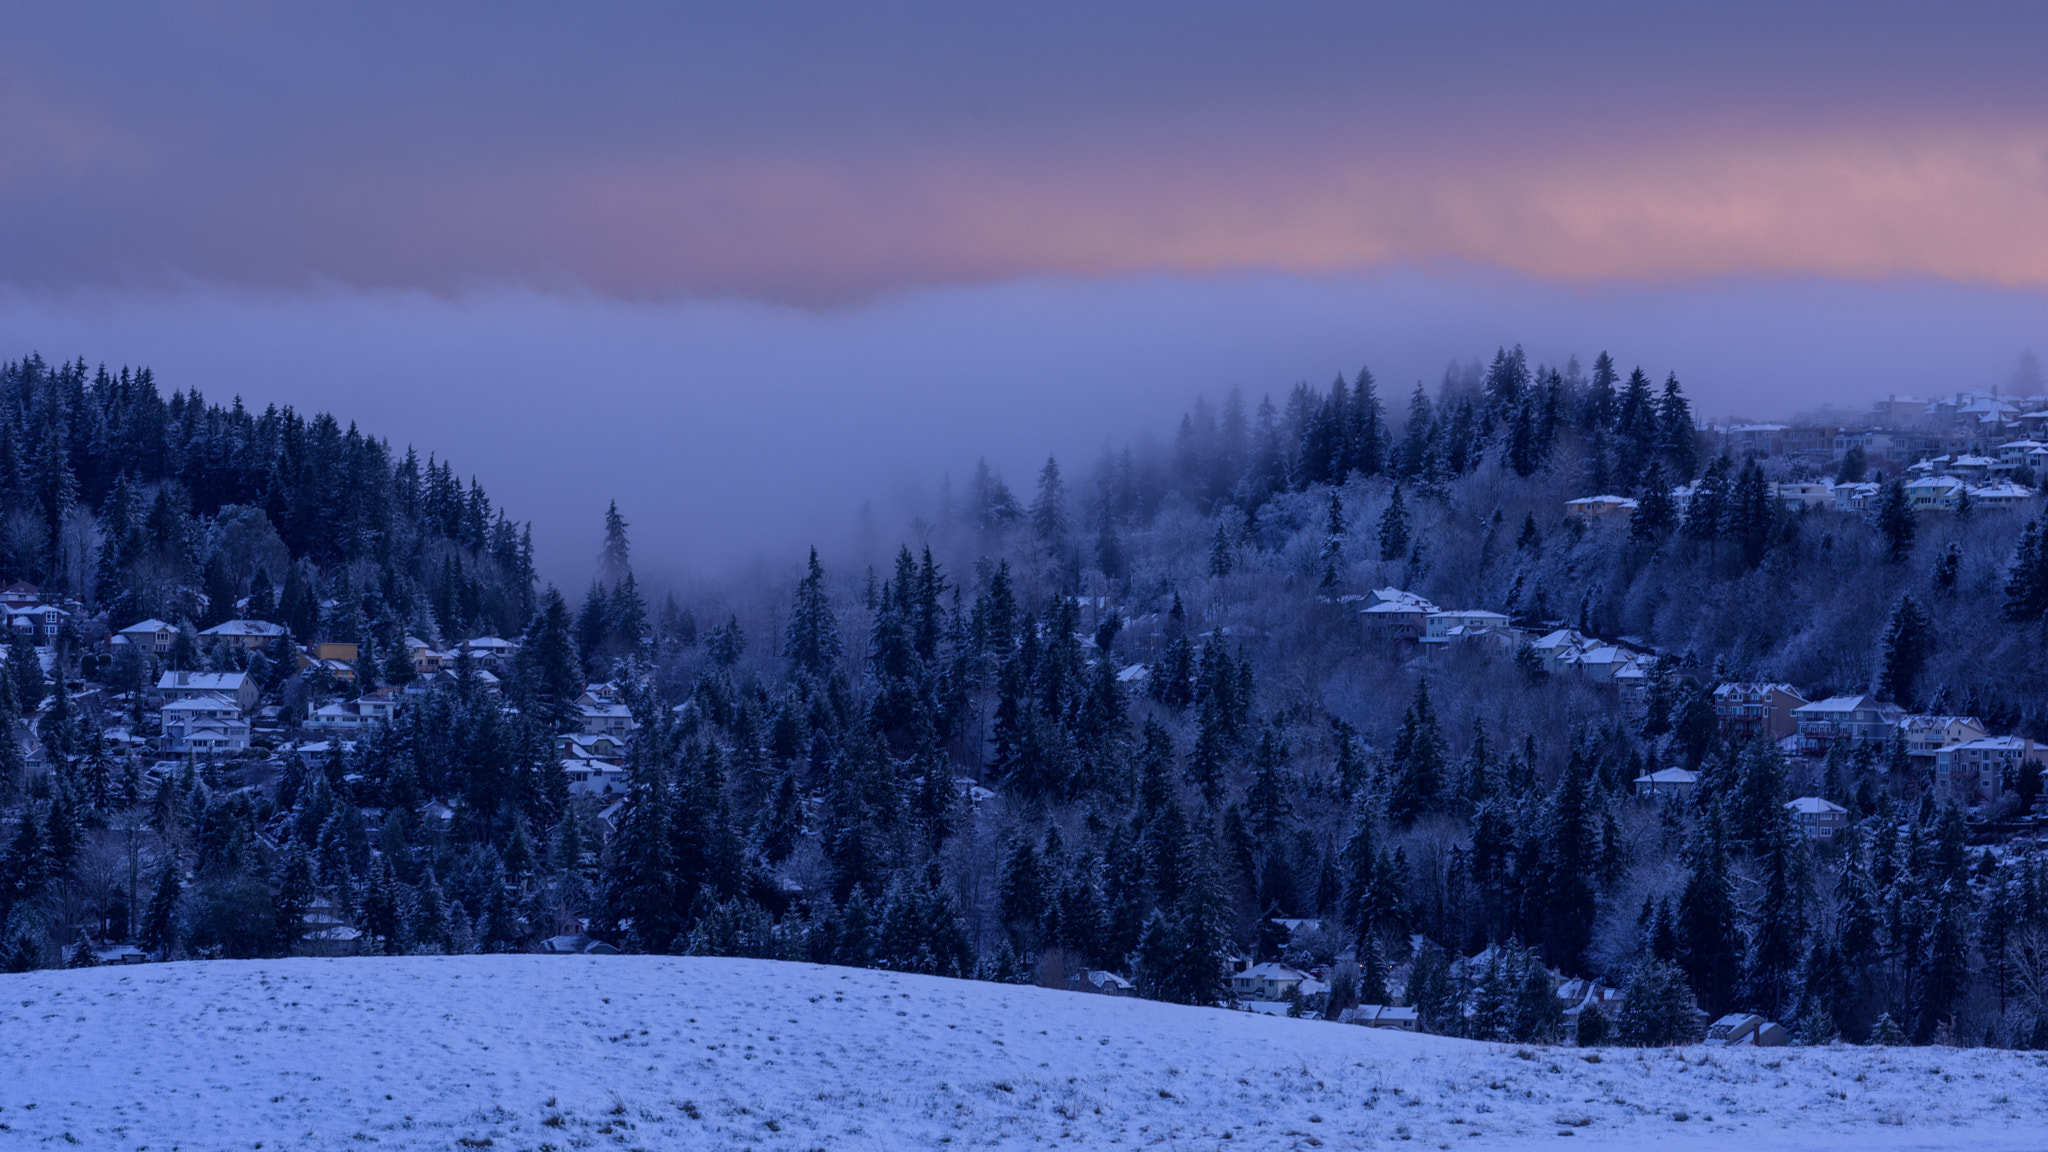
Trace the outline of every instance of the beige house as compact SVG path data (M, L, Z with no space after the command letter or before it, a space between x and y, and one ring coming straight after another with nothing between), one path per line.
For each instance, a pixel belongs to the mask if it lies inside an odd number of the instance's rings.
M1965 804L1993 800L2002 793L2007 772L2017 772L2023 763L2031 762L2038 765L2048 761L2048 745L2038 744L2030 738L2003 736L1970 741L1941 749L1936 754L1935 783L1937 792Z
M168 653L175 639L178 630L176 626L165 621L152 618L119 630L116 634L113 642L117 644L130 644L142 651L157 655Z
M1636 500L1617 495L1598 495L1567 501L1565 507L1568 516L1586 519L1595 519L1612 516L1626 519L1633 514L1639 506Z
M1897 724L1904 741L1910 762L1915 768L1934 769L1938 755L1942 749L1986 738L1989 734L1980 720L1969 716L1915 714L1903 717Z

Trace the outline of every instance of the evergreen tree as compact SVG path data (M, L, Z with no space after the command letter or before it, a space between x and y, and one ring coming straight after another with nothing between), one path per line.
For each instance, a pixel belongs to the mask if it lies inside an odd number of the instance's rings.
M1388 505L1381 517L1378 532L1381 561L1387 563L1398 562L1407 555L1411 538L1407 514L1399 483L1392 487Z
M284 862L280 872L280 889L276 899L275 948L280 955L291 956L305 936L305 919L317 894L312 860L302 844L295 841L286 848Z
M809 676L821 682L831 677L842 650L836 619L824 585L824 573L815 548L810 553L807 573L800 582L786 632L783 654L789 661L793 672Z
M142 924L140 942L144 949L162 959L166 959L177 950L180 940L180 908L183 897L183 876L175 855L167 855L160 866Z
M1429 694L1428 682L1418 681L1415 698L1406 712L1389 759L1389 772L1393 782L1387 800L1387 818L1402 828L1410 828L1421 815L1435 810L1440 802L1444 786L1447 750Z
M1881 698L1894 701L1909 709L1913 707L1920 677L1934 648L1934 629L1928 615L1910 595L1901 597L1892 614L1883 637L1878 692Z
M1885 541L1887 559L1893 563L1901 563L1910 555L1917 530L1916 517L1901 482L1895 478L1885 486L1874 516L1874 525Z

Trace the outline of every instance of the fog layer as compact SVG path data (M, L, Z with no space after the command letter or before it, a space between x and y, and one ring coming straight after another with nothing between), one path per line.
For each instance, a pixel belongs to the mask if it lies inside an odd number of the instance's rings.
M1703 415L1769 417L1827 403L1860 408L1875 396L2002 385L2023 348L2048 349L2048 294L1944 284L1750 280L1574 290L1477 269L1407 269L1364 275L1043 279L907 292L817 311L732 298L634 302L590 295L492 287L455 294L334 289L282 294L199 285L161 291L0 292L0 353L155 367L161 388L330 410L380 436L438 454L478 477L514 518L532 520L543 577L577 587L590 576L606 500L616 499L633 525L637 566L648 583L723 572L754 557L782 564L803 544L847 541L864 503L892 537L912 515L931 514L941 477L964 481L982 455L1024 490L1048 453L1057 453L1075 477L1104 445L1170 434L1192 397L1242 388L1250 399L1371 367L1397 416L1418 379L1434 388L1447 364L1520 342L1537 363L1611 350L1623 365L1678 373Z

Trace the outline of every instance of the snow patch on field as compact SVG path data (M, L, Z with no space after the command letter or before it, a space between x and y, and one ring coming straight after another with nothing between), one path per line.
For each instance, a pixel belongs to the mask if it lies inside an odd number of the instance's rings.
M1946 1049L1601 1050L1514 1048L1213 1010L875 971L745 960L639 957L465 957L169 964L0 976L0 1144L142 1149L998 1148L1108 1146L1214 1149L1421 1147L1482 1149L1546 1144L1689 1147L2022 1149L2048 1145L2048 1059L2038 1054Z

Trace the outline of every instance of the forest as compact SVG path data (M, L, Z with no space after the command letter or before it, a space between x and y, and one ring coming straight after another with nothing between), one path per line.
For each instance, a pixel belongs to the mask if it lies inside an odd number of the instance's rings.
M1196 401L1167 438L1138 436L1071 478L1049 457L1026 498L985 464L898 531L865 520L852 554L789 556L784 583L712 582L646 599L633 575L624 492L580 602L536 584L527 533L449 468L320 417L158 397L152 377L21 360L0 371L0 526L6 571L79 600L48 681L17 639L0 690L49 754L42 769L0 746L8 845L0 864L0 946L14 969L90 958L73 940L133 940L155 957L288 955L317 904L359 928L366 952L509 951L578 930L628 951L776 957L1064 987L1083 970L1113 970L1158 1000L1225 1003L1229 957L1330 967L1330 988L1296 1010L1332 1018L1352 1003L1411 1003L1428 1031L1487 1039L1663 1044L1697 1036L1699 1016L1748 1009L1786 1022L1800 1040L2048 1047L2048 863L2027 839L1994 842L1985 822L2019 817L2041 789L2031 764L1976 818L1939 797L1896 742L1842 747L1818 762L1718 734L1711 691L1722 681L1788 681L1808 696L1872 692L1914 711L1977 715L1992 731L2047 736L2048 555L2032 508L1912 513L1887 462L1869 463L1887 495L1869 517L1783 509L1768 484L1808 476L1778 460L1710 456L1680 382L1598 360L1545 367L1505 348L1390 406L1369 372L1259 400ZM148 616L201 627L239 613L362 647L353 682L297 673L284 648L204 657L259 674L287 725L314 702L415 679L402 639L502 634L523 644L500 689L463 665L347 749L199 762L151 775L101 733L160 671L155 661L106 655L104 635ZM1508 615L1534 635L1562 626L1662 654L1641 716L1621 709L1611 688L1544 674L1534 661L1465 645L1428 656L1360 625L1361 595L1388 587ZM622 802L573 793L554 748L587 686L616 690L635 717ZM1624 992L1617 1018L1563 1018L1552 975L1596 978ZM1825 844L1802 836L1784 804L1817 795L1849 809L1850 829ZM1638 497L1635 517L1594 522L1564 515L1564 501L1598 492ZM1700 773L1687 797L1636 796L1636 777L1672 765ZM167 663L203 659L186 639Z

